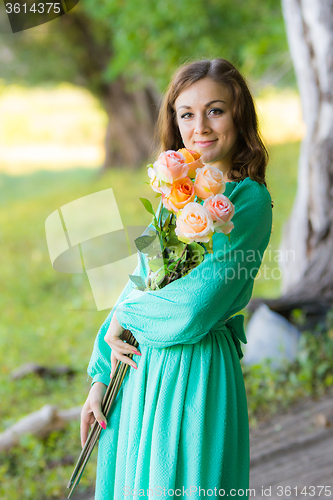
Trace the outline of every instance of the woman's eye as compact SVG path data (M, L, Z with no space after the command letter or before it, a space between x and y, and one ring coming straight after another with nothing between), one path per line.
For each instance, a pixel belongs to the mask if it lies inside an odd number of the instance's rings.
M209 111L217 111L218 113L218 114L223 112L221 109L217 108L213 108Z
M209 114L211 114L213 112L214 115L219 115L223 113L223 110L219 108L211 108L208 113ZM190 118L194 114L189 112L182 114L181 117L182 118L186 118L184 119Z
M223 110L219 108L211 108L208 113L209 114L219 115L223 113ZM186 118L184 119L190 118L194 114L189 112L182 114L181 117L182 118Z
M183 118L187 115L192 114L190 113L186 113L182 115L181 114L181 118Z

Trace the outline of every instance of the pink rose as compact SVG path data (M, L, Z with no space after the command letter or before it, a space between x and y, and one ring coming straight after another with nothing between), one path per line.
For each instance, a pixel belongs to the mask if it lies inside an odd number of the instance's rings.
M219 169L208 164L205 164L203 168L198 168L196 171L196 176L194 184L195 192L199 198L206 199L211 196L219 193L223 193L225 189L225 183L223 180L223 173Z
M214 228L216 232L222 232L227 235L233 229L234 225L230 220L233 216L235 212L235 207L227 197L222 194L216 194L215 196L211 196L204 201L203 206L209 211L214 222Z
M214 233L213 222L210 212L203 206L196 202L189 202L185 207L177 212L176 228L175 232L179 240L185 243L200 242L208 243Z
M158 178L164 183L172 184L175 181L182 178L187 176L188 174L189 167L185 160L185 158L183 154L179 152L171 150L167 150L169 151L162 152L155 163L153 164L154 170Z

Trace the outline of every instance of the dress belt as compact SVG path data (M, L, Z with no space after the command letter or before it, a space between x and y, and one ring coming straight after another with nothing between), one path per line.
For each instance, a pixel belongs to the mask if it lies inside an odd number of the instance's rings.
M247 343L247 340L244 328L244 314L237 314L222 322L218 322L212 329L212 331L223 330L227 329L230 333L236 347L239 359L242 359L244 355L241 348L241 342L245 344Z

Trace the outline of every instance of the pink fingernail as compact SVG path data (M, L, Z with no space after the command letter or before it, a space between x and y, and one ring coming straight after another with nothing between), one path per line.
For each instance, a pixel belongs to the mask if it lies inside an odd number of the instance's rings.
M137 369L137 367L133 366L133 368Z
M134 351L134 353L141 356L142 354L140 352L136 351Z
M106 429L106 425L104 421L103 421L101 422L100 423L101 427L104 429Z

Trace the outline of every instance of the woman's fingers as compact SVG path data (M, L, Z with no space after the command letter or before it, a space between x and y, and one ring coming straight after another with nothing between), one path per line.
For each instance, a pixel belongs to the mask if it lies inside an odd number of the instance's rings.
M136 362L132 360L132 359L125 355L115 349L112 349L111 360L111 377L114 373L117 365L117 360L121 361L126 364L132 366L137 369L137 366ZM113 360L113 357L116 358L116 361Z
M102 413L101 408L101 402L97 400L92 399L91 404L91 408L93 412L95 418L101 426L102 428L106 428L107 422L107 420L104 414Z
M112 351L111 356L111 373L110 378L112 378L115 372L117 366L118 360L114 353L113 349Z
M82 409L81 414L81 425L80 429L81 439L81 444L83 448L88 438L89 430L89 426L92 426L95 422L97 420L105 430L107 424L107 420L105 416L101 410L102 402L107 389L107 386L103 383L99 382L95 382L92 386L89 393L88 397Z
M81 425L80 429L81 445L83 449L88 436L89 427L89 423L83 420L82 421L82 416L81 419Z
M104 338L104 339L111 348L112 353L111 354L111 370L110 379L114 375L116 368L118 360L130 365L137 370L137 365L132 359L126 356L132 354L141 355L137 348L128 343L125 342L118 337L111 335L107 333Z
M81 415L81 421L80 432L81 442L82 448L83 448L86 442L89 432L89 426L93 423L95 419L93 414L92 411L88 411L87 408L87 404L85 404L82 410Z
M92 387L90 393L89 397L90 407L96 420L101 424L102 428L106 428L107 420L101 409L103 399L107 389L106 385L100 382L95 382Z
M125 342L118 337L108 335L108 333L107 333L104 338L104 339L112 349L116 348L116 350L122 353L130 354L132 353L134 354L138 354L137 348L128 343Z

